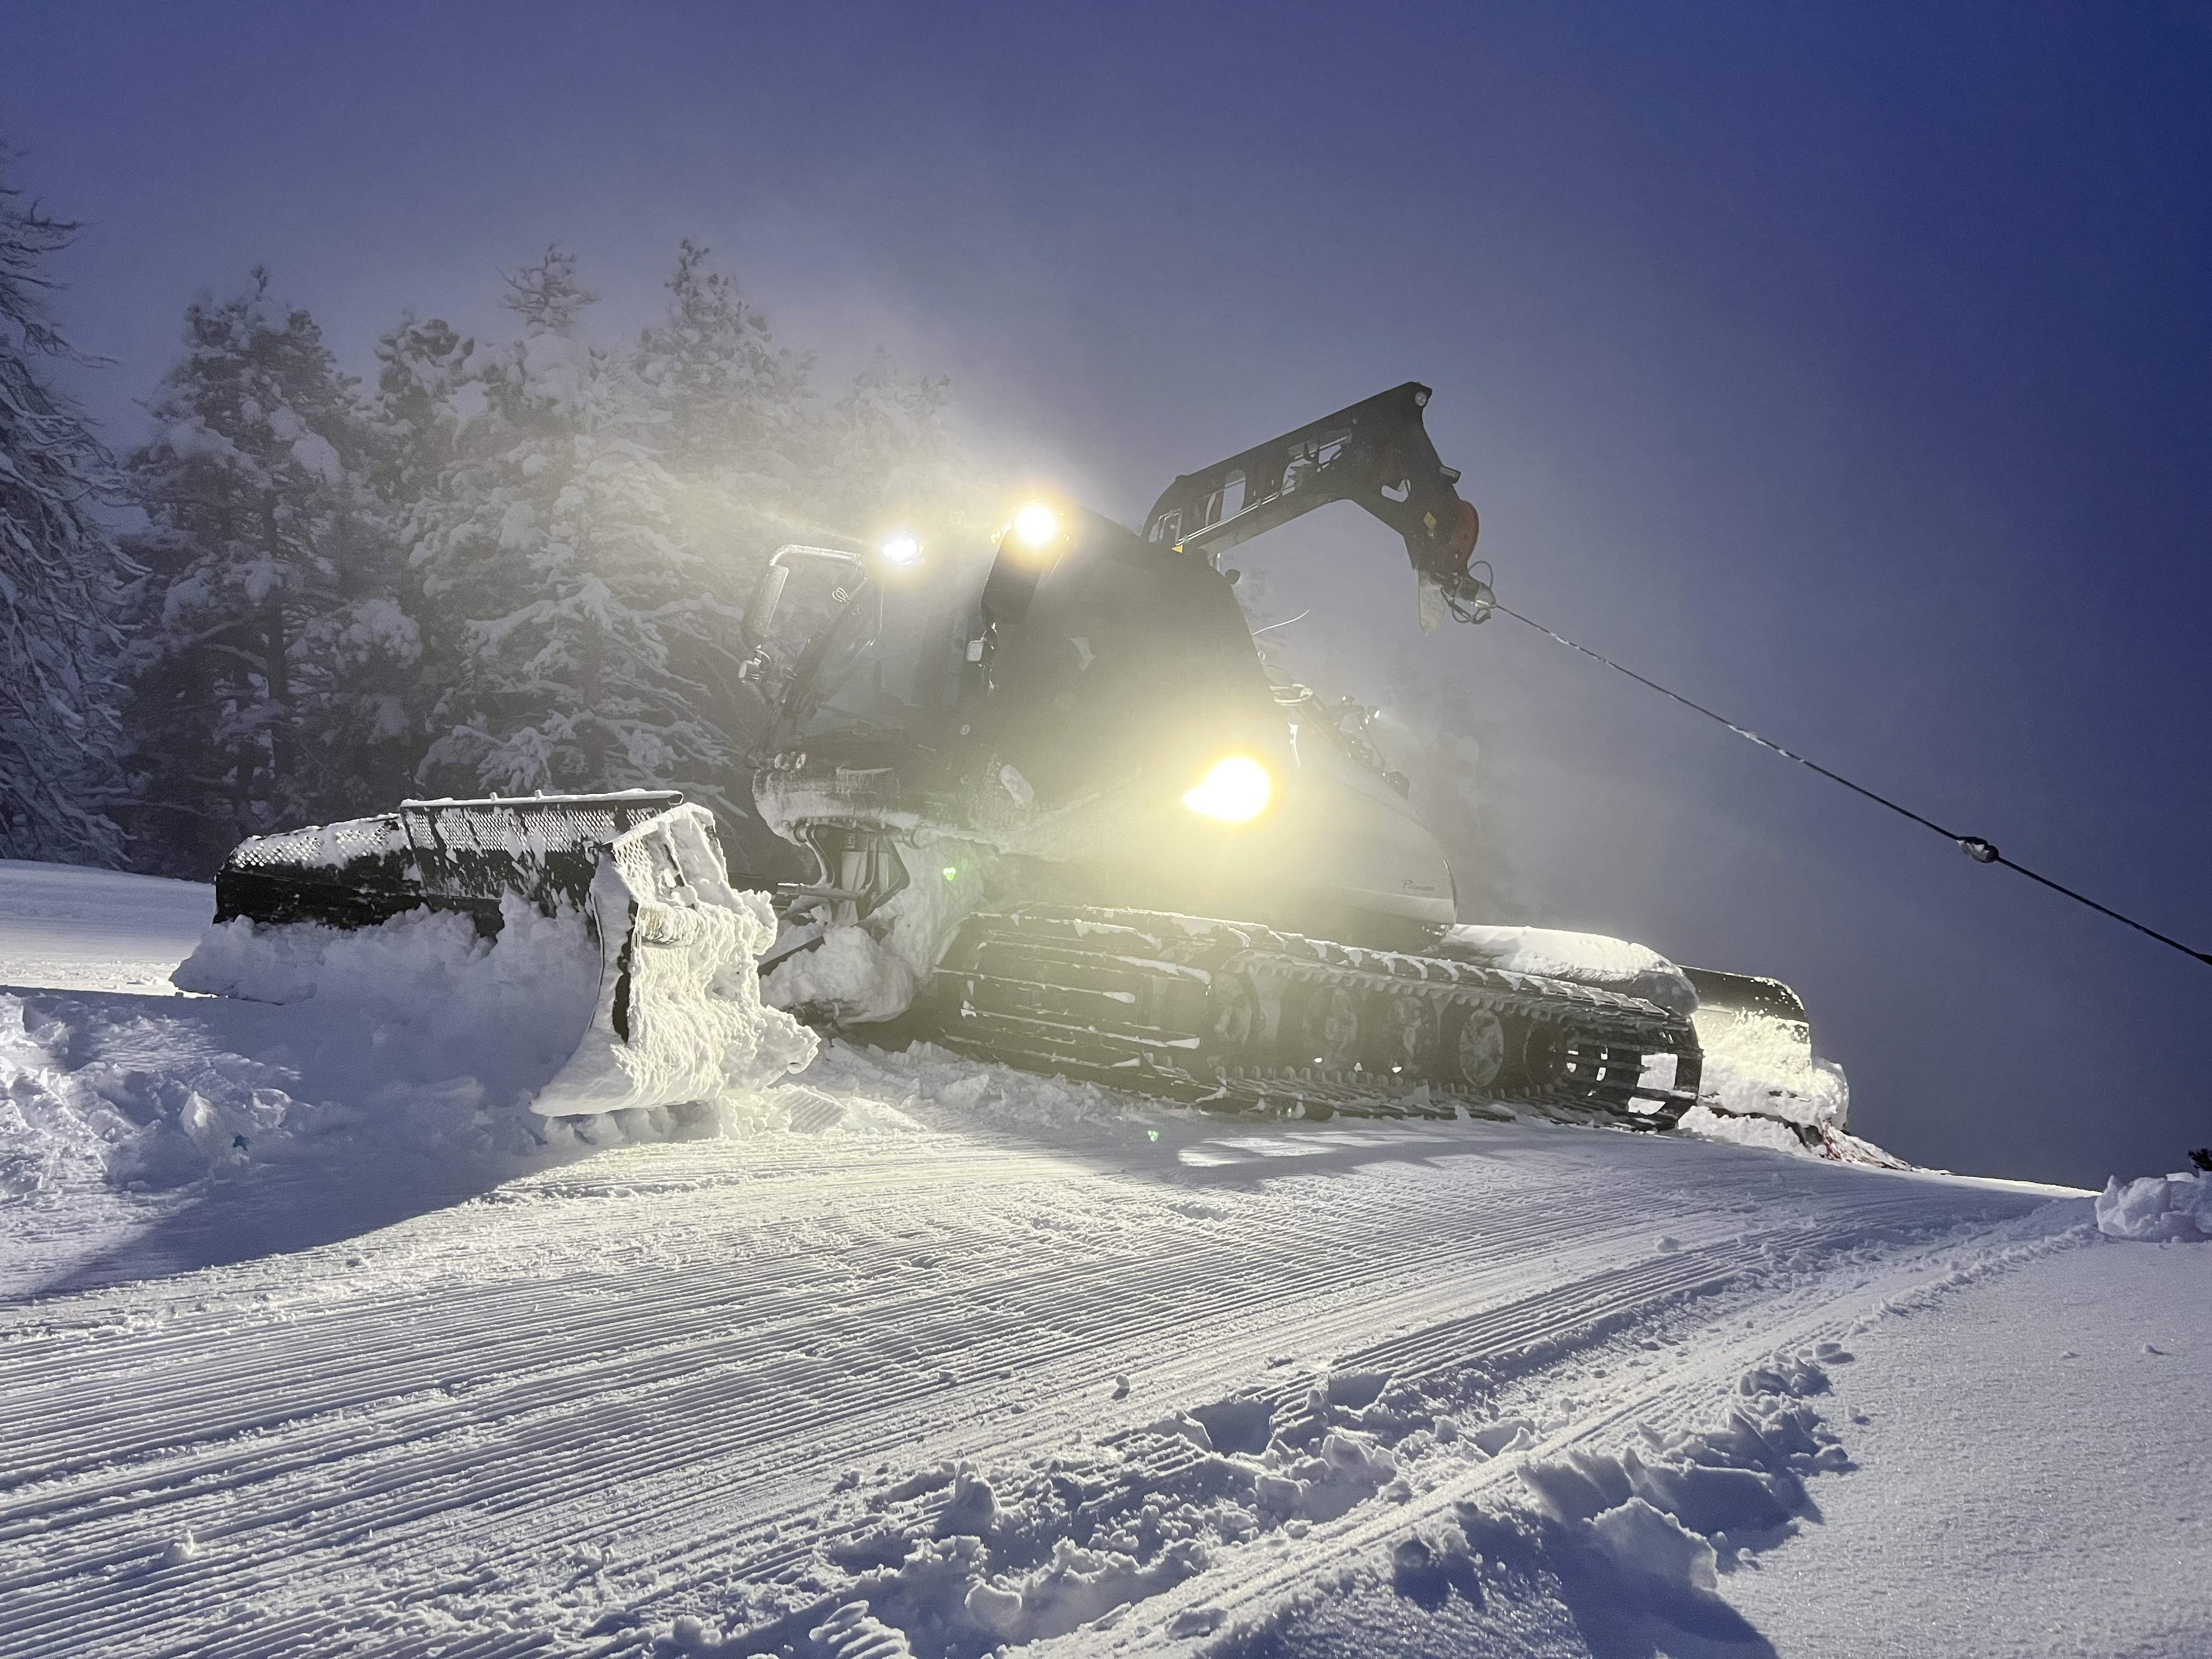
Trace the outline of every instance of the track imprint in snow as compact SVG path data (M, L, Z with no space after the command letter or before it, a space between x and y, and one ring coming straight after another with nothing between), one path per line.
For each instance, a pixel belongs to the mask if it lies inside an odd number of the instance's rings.
M2039 1201L2039 1195L1848 1170L1677 1139L1521 1125L1291 1126L1257 1132L932 1056L879 1057L838 1048L800 1083L745 1108L743 1139L557 1149L560 1168L486 1165L462 1133L468 1179L442 1188L436 1159L247 1163L125 1218L140 1235L80 1290L28 1296L0 1310L0 1656L456 1656L785 1649L795 1655L974 1655L1001 1642L1177 1626L1194 1634L1278 1547L1304 1548L1559 1436L1717 1340L1832 1304ZM236 1101L312 1060L271 1045L274 1014L244 1005L40 994L15 1048L49 1092L100 1084L106 1105L198 1073ZM363 1186L398 1200L355 1220L346 1205ZM1431 1567L1450 1571L1449 1535L1431 1528ZM392 1134L339 1137L364 1155Z

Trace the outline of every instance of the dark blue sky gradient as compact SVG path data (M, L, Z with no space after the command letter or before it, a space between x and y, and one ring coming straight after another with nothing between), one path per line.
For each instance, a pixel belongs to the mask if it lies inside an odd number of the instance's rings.
M404 305L496 333L498 275L556 238L579 248L612 333L653 308L681 234L711 241L786 337L848 369L880 342L910 371L951 374L965 434L1010 474L1052 479L1128 521L1171 475L1407 377L1437 386L1431 430L1466 475L1508 601L2015 856L2202 945L2212 941L2205 622L2212 611L2212 10L2200 5L858 8L17 5L0 19L19 179L93 226L66 261L63 313L83 343L121 360L82 386L119 441L176 345L183 303L264 261L356 367ZM1325 602L1300 635L1358 688L1406 658L1478 690L1514 784L1503 854L1547 920L1632 936L1683 959L1787 977L1851 1074L1857 1124L1909 1157L1966 1170L2081 1180L2171 1167L2212 1135L2212 972L1959 853L1504 622L1419 638L1401 557L1381 530L1343 508L1286 534L1268 565Z

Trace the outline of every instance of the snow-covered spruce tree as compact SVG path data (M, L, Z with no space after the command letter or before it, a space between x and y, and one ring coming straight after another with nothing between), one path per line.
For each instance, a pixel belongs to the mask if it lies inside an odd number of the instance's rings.
M708 268L708 250L687 240L680 245L666 317L642 332L634 363L666 420L660 453L676 482L675 529L687 545L708 556L714 573L742 600L769 554L785 541L866 539L902 521L947 532L975 510L975 491L959 465L945 427L947 380L903 379L880 349L835 402L817 405L811 382L815 357L776 344L763 313L746 302L733 278Z
M130 459L129 478L149 524L130 547L149 570L132 617L128 718L145 841L163 849L149 867L204 876L243 835L373 810L393 798L413 757L404 693L419 649L415 626L398 603L398 556L368 485L378 456L354 378L342 373L308 313L277 303L259 269L249 290L220 304L204 298L187 308L185 356L167 374L149 406L159 434Z
M826 522L852 526L849 534L875 534L902 519L941 526L940 533L978 525L984 496L956 453L945 422L950 381L944 376L915 379L901 376L889 354L879 348L841 397L816 421L807 467L811 483L810 509Z
M483 412L461 420L435 495L420 507L411 557L422 583L432 676L441 690L422 781L453 792L555 793L674 785L721 814L733 813L738 753L714 713L714 695L689 667L706 641L723 641L735 627L708 556L674 534L670 507L675 481L659 460L670 422L628 358L592 348L581 333L581 317L594 296L579 283L573 256L556 247L512 277L505 302L522 320L522 337L502 349L480 352L470 378L483 391Z
M441 319L421 319L410 313L380 339L375 349L379 368L370 417L377 441L373 485L390 534L399 552L397 583L400 608L420 625L434 610L423 592L424 570L410 552L439 526L446 474L459 459L458 437L464 425L487 408L484 388L475 371L473 339L460 335ZM449 688L442 679L444 656L434 646L421 655L402 699L401 716L410 734L405 768L405 793L418 793L417 775L434 732L434 715Z
M126 568L94 508L112 485L110 459L82 412L40 372L40 359L85 362L50 320L43 298L53 284L41 271L46 260L70 240L77 226L46 215L8 181L9 151L0 144L0 856L112 864L123 855L122 833L100 808L118 793L119 738L112 670L119 640L113 621Z
M732 277L708 268L708 250L688 239L681 243L665 316L642 331L631 362L639 382L660 417L657 450L670 477L671 535L700 560L693 568L705 607L696 626L671 639L672 667L699 689L695 709L744 751L763 729L757 699L738 681L744 608L770 554L786 541L822 541L822 530L806 514L805 465L811 453L815 419L809 404L811 358L776 345L763 313L747 303ZM725 820L726 833L743 833L737 820Z
M642 331L632 362L640 382L664 419L658 448L672 480L672 532L684 545L703 555L718 588L740 599L748 592L765 559L782 542L807 538L801 482L812 438L810 380L813 359L775 344L763 314L746 302L733 278L707 268L709 250L687 239L681 243L665 318Z
M459 334L441 319L420 319L410 314L380 339L375 350L380 369L371 418L379 437L374 483L378 495L400 514L435 496L444 472L456 457L456 437L463 421L483 411L484 393L471 373L475 341Z

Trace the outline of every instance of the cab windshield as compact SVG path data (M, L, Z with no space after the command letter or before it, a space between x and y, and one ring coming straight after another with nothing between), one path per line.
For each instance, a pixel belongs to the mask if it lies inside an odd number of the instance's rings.
M868 725L907 726L916 714L947 708L957 692L959 593L948 591L941 572L886 584L860 556L836 550L787 546L771 559L748 609L745 623L746 674L760 692L784 738Z

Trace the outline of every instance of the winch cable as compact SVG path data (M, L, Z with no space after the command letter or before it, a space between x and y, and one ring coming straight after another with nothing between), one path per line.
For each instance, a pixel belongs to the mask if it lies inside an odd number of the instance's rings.
M2057 893L2212 967L2212 952L2196 950L2175 939L2004 855L1987 838L1959 833L1765 737L1500 603L1484 583L1483 590L1469 605L1452 606L1463 620L1478 621L1489 611L1497 611L1524 623L1559 644L1595 661L1721 725L1736 735L1798 764L1950 841L1978 863L2002 865Z

